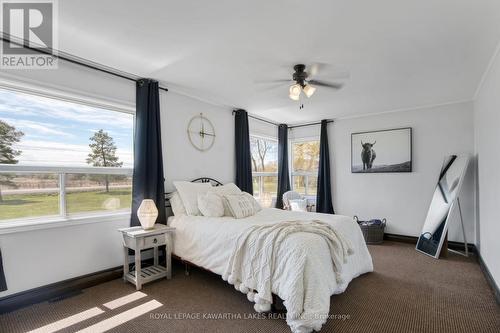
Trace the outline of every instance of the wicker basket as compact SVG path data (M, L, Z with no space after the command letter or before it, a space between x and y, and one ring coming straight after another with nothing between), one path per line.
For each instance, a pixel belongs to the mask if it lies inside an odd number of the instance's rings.
M357 216L354 216L354 219L358 224L362 231L366 244L379 244L383 243L384 234L384 230L386 225L386 218L382 219L382 223L379 225L362 225L361 223L365 221L360 221Z

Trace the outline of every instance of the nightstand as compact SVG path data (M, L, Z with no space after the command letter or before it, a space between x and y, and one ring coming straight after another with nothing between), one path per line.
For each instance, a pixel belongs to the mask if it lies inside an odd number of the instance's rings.
M156 224L153 229L145 230L141 226L128 228L119 229L123 236L124 270L123 281L128 281L136 285L136 289L140 290L143 284L165 277L171 279L171 255L173 247L172 235L175 229L161 224ZM141 250L152 248L154 253L152 266L141 268ZM158 254L158 246L166 246L166 267L159 265ZM129 249L135 250L135 271L129 271Z

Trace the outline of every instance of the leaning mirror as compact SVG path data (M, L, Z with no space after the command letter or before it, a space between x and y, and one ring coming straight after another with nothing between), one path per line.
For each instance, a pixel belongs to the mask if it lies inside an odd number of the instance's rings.
M456 210L462 224L462 231L464 231L459 196L460 190L468 163L469 159L468 155L451 155L445 158L427 215L424 224L422 231L417 243L416 249L435 258L439 257L443 243L446 237L449 221L453 211ZM464 232L464 243L466 244Z

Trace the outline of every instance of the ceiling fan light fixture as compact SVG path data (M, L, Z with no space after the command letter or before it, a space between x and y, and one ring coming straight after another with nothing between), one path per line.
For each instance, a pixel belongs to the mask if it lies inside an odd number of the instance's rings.
M308 84L306 84L303 89L304 92L307 97L309 98L315 93L316 89L316 88Z
M291 85L289 89L289 97L293 100L299 100L300 93L301 91L301 86L298 84L293 84L295 85Z

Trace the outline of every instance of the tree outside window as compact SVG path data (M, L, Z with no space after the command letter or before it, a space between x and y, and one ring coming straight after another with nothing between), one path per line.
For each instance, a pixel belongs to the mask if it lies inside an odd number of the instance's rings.
M319 161L319 140L311 140L307 141L302 141L292 142L292 184L293 190L304 195L311 196L315 196L317 191L317 180Z
M117 148L112 137L106 132L102 128L90 138L91 143L89 145L91 151L88 155L86 162L91 165L95 167L122 167L124 162L119 162L119 158L116 154ZM114 176L104 175L105 190L107 194L109 191L109 186L110 178L113 180L121 180L126 177L120 176Z
M21 154L20 150L14 148L13 145L19 142L24 133L16 129L16 128L1 120L0 121L0 164L17 164L18 160L17 157ZM14 188L18 186L12 180L15 176L8 174L0 174L0 202L4 201L3 200L2 191L2 186Z
M277 182L278 160L277 154L278 150L278 140L251 135L250 140L252 166L253 178L253 185L254 195L264 207L271 207L277 193Z

